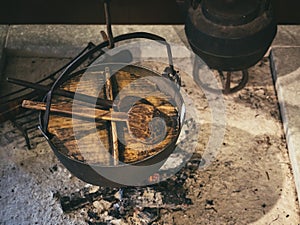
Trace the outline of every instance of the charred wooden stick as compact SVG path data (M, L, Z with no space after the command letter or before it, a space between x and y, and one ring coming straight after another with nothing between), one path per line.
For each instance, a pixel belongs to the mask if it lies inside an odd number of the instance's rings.
M100 98L95 97L79 93L57 89L56 88L53 92L54 95L56 95L70 98L74 98L74 97L76 93L76 100L79 100L85 102L102 106L105 108L111 108L113 104L113 101L107 100ZM36 90L47 92L51 89L49 88L51 87L43 85L26 81L12 78L7 78L7 81L11 83L12 83Z
M119 160L119 155L118 142L117 129L116 122L112 121L111 122L111 127L112 145L112 153L114 160L114 165L117 165ZM107 99L113 101L114 97L113 96L113 86L111 80L111 76L109 67L106 67L105 70L105 77L106 81L105 85L106 97ZM113 114L113 110L112 108L110 110Z

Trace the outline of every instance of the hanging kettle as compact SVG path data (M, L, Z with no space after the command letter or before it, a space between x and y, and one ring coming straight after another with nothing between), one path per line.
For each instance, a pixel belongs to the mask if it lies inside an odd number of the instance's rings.
M190 45L194 52L202 58L207 63L210 68L222 71L235 71L244 70L254 65L264 56L271 44L277 32L277 26L273 14L271 0L192 0L189 8L185 26L185 31Z

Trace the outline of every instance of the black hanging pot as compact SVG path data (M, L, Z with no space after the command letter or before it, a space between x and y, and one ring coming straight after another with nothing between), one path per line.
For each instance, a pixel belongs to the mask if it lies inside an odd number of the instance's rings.
M167 159L170 154L174 151L184 117L184 104L183 99L179 91L178 86L180 82L176 76L176 72L174 71L170 46L163 38L153 34L142 32L137 32L118 36L114 38L114 43L126 40L138 38L153 40L161 43L167 47L167 51L169 58L169 65L162 74L155 72L143 67L135 65L112 63L102 64L98 62L96 66L92 67L92 72L104 71L104 68L108 67L113 71L118 71L123 74L127 73L131 76L144 77L153 83L157 89L171 97L170 98L173 106L177 108L178 112L176 116L176 126L178 130L168 142L161 141L156 145L163 145L163 148L157 149L156 153L132 162L126 162L120 159L120 163L116 165L112 164L104 164L96 162L88 163L86 161L75 158L68 155L68 151L78 143L74 135L68 135L65 124L68 122L66 117L61 117L60 122L54 130L62 130L61 134L66 137L60 138L55 134L50 132L51 122L51 113L52 101L59 101L57 105L67 105L65 98L58 95L58 98L54 93L59 87L63 87L66 81L71 82L77 74L72 72L80 66L82 62L95 53L108 46L108 41L104 42L93 48L86 53L76 58L65 70L54 83L49 91L44 98L46 106L45 112L41 112L40 117L40 130L48 142L55 154L66 168L77 177L85 182L100 186L110 186L118 187L128 185L147 185L147 178L155 172L157 172ZM68 146L64 140L68 141L74 139L75 145ZM87 146L87 150L94 147ZM100 145L99 152L103 150ZM169 79L161 79L163 77ZM177 83L173 82L177 79ZM95 124L95 120L91 121ZM148 148L152 147L149 144ZM67 129L72 131L73 129Z
M270 0L195 0L190 7L186 21L185 30L189 43L194 52L202 58L211 68L226 71L237 71L246 69L254 65L264 56L272 42L277 32L277 26L273 14Z

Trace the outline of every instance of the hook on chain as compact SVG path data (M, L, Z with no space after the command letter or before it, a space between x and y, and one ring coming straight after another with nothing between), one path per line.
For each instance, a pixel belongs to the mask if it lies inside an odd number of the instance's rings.
M104 0L104 6L105 20L106 24L107 34L103 31L101 31L101 34L104 40L109 42L108 48L110 49L114 48L114 40L111 25L110 5L110 0Z

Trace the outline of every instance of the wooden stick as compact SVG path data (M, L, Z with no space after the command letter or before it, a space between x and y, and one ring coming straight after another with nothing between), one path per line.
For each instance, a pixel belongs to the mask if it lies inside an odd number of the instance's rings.
M53 112L63 113L68 115L81 117L91 119L99 119L112 121L117 122L126 122L127 124L130 135L133 135L134 137L147 142L152 142L153 137L149 128L149 124L157 113L159 113L155 107L151 105L141 103L133 106L130 109L127 113L123 112L117 112L98 109L91 108L86 106L80 106L72 107L72 104L65 104L51 104L50 111ZM22 106L25 108L40 110L46 110L46 104L43 102L36 102L28 100L23 100Z
M91 108L84 106L77 106L72 108L72 105L68 104L51 104L50 110L51 112L64 113L64 114L77 116L92 119L100 119L112 121L127 121L128 119L128 113L122 112L112 112L105 110ZM45 111L46 109L46 104L43 102L39 102L28 100L23 100L22 105L22 107L30 109L40 110Z
M112 153L114 160L114 165L118 165L119 161L119 151L118 142L117 127L116 122L112 121L111 122L111 128L112 146ZM105 67L105 78L106 80L105 89L107 100L109 100L113 101L114 97L113 96L113 88L110 76L111 76L109 67ZM112 114L113 113L113 109L111 108L110 110Z

